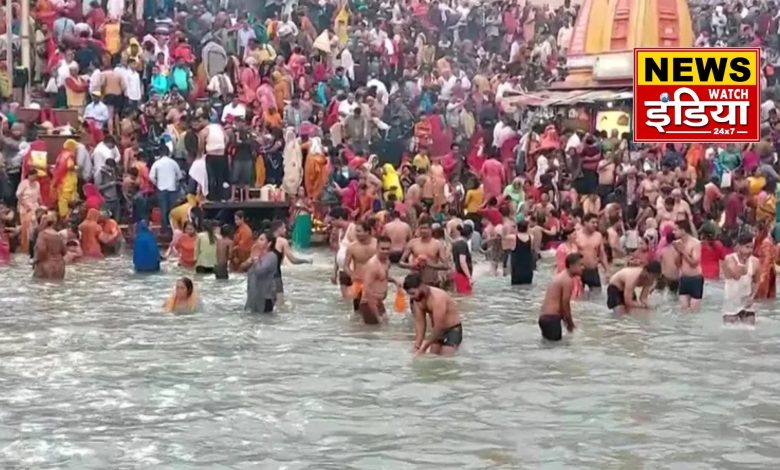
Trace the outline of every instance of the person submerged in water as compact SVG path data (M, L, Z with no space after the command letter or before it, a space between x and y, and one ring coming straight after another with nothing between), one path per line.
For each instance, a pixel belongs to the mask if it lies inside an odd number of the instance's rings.
M753 303L758 289L760 275L758 258L753 255L753 237L749 234L744 234L738 238L735 252L726 256L723 263L724 284L723 317L723 322L730 324L742 323L753 325L756 319Z
M392 242L388 236L383 235L378 238L376 246L376 254L367 261L363 268L363 288L358 310L365 324L373 324L386 323L388 319L384 303L387 296L389 282L398 283L389 277L390 259Z
M421 273L410 273L404 280L403 287L413 301L412 308L415 320L415 331L414 350L417 355L427 353L444 355L456 353L462 341L463 332L460 316L456 304L449 294L441 289L423 284ZM426 315L430 317L433 333L426 339L427 320Z
M173 292L166 301L164 305L164 310L169 313L194 313L199 309L200 305L198 296L194 291L194 286L192 280L187 277L182 277L177 281Z
M583 270L583 256L578 253L571 253L565 257L565 269L554 276L550 284L547 288L538 322L543 338L550 341L558 341L562 339L562 331L561 322L565 323L567 331L572 332L575 326L571 312L571 298L576 284L574 279L581 275Z
M627 267L620 270L611 277L607 291L607 307L617 313L628 313L633 309L648 308L648 297L661 274L661 265L658 261L654 261L647 264L643 267ZM635 292L636 288L641 289L638 301Z

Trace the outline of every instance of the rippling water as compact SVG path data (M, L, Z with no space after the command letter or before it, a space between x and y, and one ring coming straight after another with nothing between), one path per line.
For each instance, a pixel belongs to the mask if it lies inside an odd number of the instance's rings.
M509 288L508 279L481 278L473 298L461 300L465 343L456 358L411 358L411 322L393 313L391 324L380 329L358 325L328 279L330 271L328 254L316 252L314 266L285 267L287 295L274 317L243 314L245 279L235 275L225 284L206 276L195 281L206 306L197 316L162 315L159 308L181 271L172 265L158 276L135 276L127 258L70 267L64 284L33 283L23 257L12 268L0 268L0 468L124 469L129 468L290 469L565 468L588 469L671 469L776 468L780 462L779 327L776 305L761 305L756 329L722 328L720 321L721 284L708 284L703 312L679 314L670 299L655 295L656 311L622 319L608 313L601 298L575 304L578 331L556 346L542 344L535 322L549 267L542 267L534 289Z

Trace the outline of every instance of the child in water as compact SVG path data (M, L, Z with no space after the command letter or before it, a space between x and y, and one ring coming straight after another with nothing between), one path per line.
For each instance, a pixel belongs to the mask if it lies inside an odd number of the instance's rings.
M177 281L173 292L164 304L164 311L171 313L195 313L200 306L199 300L197 295L194 291L194 286L192 280L186 277L182 277Z

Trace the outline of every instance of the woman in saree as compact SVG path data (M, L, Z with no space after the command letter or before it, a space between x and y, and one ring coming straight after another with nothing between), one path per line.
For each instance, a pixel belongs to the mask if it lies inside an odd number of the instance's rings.
M287 101L289 101L291 97L291 89L289 80L285 75L285 74L277 70L272 73L273 87L276 105L277 110L283 110Z
M102 248L100 241L100 236L102 232L102 228L99 223L100 214L97 209L89 209L85 220L79 225L80 241L83 257L95 259L99 259L103 258Z
M246 222L242 211L238 211L235 215L236 231L233 240L233 245L231 251L231 270L241 272L241 268L244 262L250 258L253 242L252 230Z
M83 190L85 201L85 205L86 209L93 209L99 212L102 208L104 201L104 199L95 185L91 183L88 183L83 186Z
M20 229L19 238L21 250L28 253L31 230L34 225L34 219L36 210L41 206L41 192L38 180L39 171L32 171L27 176L19 185L16 192L16 197L18 202L17 206L20 222Z
M400 180L400 177L395 168L392 164L387 163L382 166L383 172L382 176L384 199L387 200L390 194L394 194L398 202L403 201L403 187Z
M776 296L776 270L775 266L776 254L776 248L769 234L769 230L767 224L760 224L758 232L754 244L754 254L759 260L759 279L755 297L757 299L774 299Z
M99 239L102 249L103 255L113 255L118 253L122 245L123 239L121 230L118 223L112 218L105 214L101 214L99 218L99 222L101 226L101 233L100 231Z
M163 306L164 311L170 313L195 313L200 307L200 302L199 297L195 291L192 280L187 277L182 277L177 281L173 292L166 301Z
M37 179L40 191L40 204L45 207L53 208L55 200L52 188L52 181L48 171L49 169L46 143L39 139L31 142L29 151L24 156L22 162L22 178L27 179L30 173L34 172L38 174Z
M133 263L135 272L140 273L160 272L160 256L159 249L155 235L150 231L146 222L142 220L137 224L133 244Z
M309 148L305 163L304 172L304 186L306 191L306 195L313 201L319 201L329 178L329 173L327 168L328 162L324 154L323 148L319 137L313 137L308 144Z
M243 270L247 270L247 299L244 309L254 313L272 313L277 299L276 281L274 277L280 261L279 256L272 248L277 241L270 232L260 235L253 249L253 256L245 261L242 266Z
M86 93L88 89L88 84L78 73L78 65L74 64L70 66L70 75L64 80L67 105L68 108L79 111L79 114L82 114L86 101Z
M65 218L68 214L70 203L77 198L77 190L78 178L75 153L77 146L76 140L68 139L63 146L63 150L58 155L53 174L53 186L57 195L57 207L60 218Z
M37 236L34 250L33 265L34 269L33 276L40 279L63 279L65 275L65 256L67 249L64 239L55 231L54 227L57 217L55 213L51 212L43 217Z

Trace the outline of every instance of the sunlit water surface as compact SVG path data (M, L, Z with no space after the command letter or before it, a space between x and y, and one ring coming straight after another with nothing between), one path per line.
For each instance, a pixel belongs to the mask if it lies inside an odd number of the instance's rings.
M575 304L577 331L556 346L542 343L535 321L550 268L543 265L533 288L510 288L508 278L480 277L474 297L460 300L464 327L464 345L456 358L413 358L411 324L405 316L392 313L391 324L380 329L359 325L330 282L329 254L317 252L314 266L285 267L287 295L275 316L243 314L245 278L235 275L226 283L198 276L195 283L205 303L203 312L189 316L164 315L159 308L182 270L170 264L160 276L133 275L128 257L69 267L66 280L58 285L33 282L25 258L16 258L16 266L0 269L0 468L130 469L135 468L282 469L574 468L579 469L672 469L777 468L780 464L780 325L775 304L761 305L756 329L721 327L722 284L708 284L702 312L681 314L669 298L655 295L656 311L621 319L607 312L601 297Z

